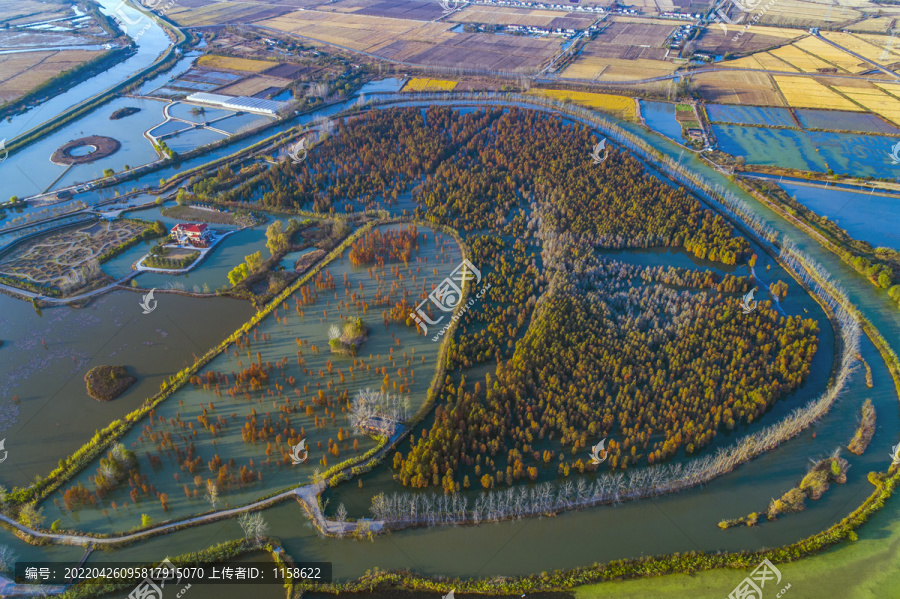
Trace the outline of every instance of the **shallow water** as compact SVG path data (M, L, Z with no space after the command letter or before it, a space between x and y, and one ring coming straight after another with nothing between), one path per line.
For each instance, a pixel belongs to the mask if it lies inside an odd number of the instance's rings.
M682 140L681 127L680 123L675 119L676 111L676 104L664 102L657 102L644 100L640 100L641 114L647 126L659 133L671 139L679 142Z
M869 242L874 247L883 246L900 250L900 233L896 226L900 219L900 198L861 192L785 182L780 182L779 186L792 197L817 214L826 217L837 224L853 238Z
M260 325L258 332L272 334L272 340L255 342L246 351L231 347L228 355L221 355L201 371L235 372L247 367L258 351L263 363L290 360L284 375L296 377L296 386L285 384L285 396L295 401L302 397L310 406L317 389L334 394L345 389L350 397L363 388L379 389L384 374L409 383L412 413L423 403L440 344L422 338L414 329L398 324L383 325L380 316L383 307L371 304L379 289L383 292L393 288L394 282L414 289L440 280L458 264L460 255L455 246L439 254L432 231L423 228L419 256L424 262L412 261L408 269L402 269L406 281L386 275L386 283L377 284L366 268L354 267L345 259L327 268L337 283L336 293L320 290L316 303L296 306L293 298ZM297 467L279 465L280 452L273 453L271 466L267 459L270 450L265 442L250 444L241 440L240 429L251 410L275 414L276 430L281 432L280 407L286 405L284 398L252 393L250 402L239 394L234 399L188 384L155 412L167 420L177 416L195 426L203 405L212 402L210 421L225 415L228 424L214 437L201 430L192 441L203 461L196 474L179 469L168 450L161 454L162 465L151 466L147 452L156 456L155 444L149 441L144 422L123 437L122 442L137 453L142 471L157 491L169 494L168 512L153 497L129 502L127 483L107 495L101 508L88 508L67 512L45 504L53 518L62 518L63 528L107 532L127 530L140 522L141 514L149 514L156 522L206 512L209 508L200 491L199 497L187 497L183 487L198 488L193 476L214 477L214 470L206 464L217 454L225 461L235 458L237 468L246 465L260 473L264 482L247 484L230 490L220 489L224 505L241 505L308 479L316 468L326 469L327 465L315 463L325 455L317 444L338 437L338 428L350 429L346 416L338 409L337 418L321 428L314 427L313 417L300 411L290 415L293 429L306 428L310 461ZM328 326L361 316L372 330L359 355L366 363L365 369L347 370L354 364L351 358L332 355L328 348ZM354 293L363 292L370 307L366 313L338 306L338 301L345 298L343 276ZM71 482L94 488L88 479L97 467L90 466ZM411 383L397 371L405 364L401 355L410 352ZM358 442L360 455L375 445L371 437L354 435ZM309 344L298 348L298 338L323 348L320 353L311 352ZM174 428L171 432L176 442L191 430ZM297 349L301 349L309 376L304 373L298 363ZM335 375L322 378L328 362L334 363ZM341 444L342 460L350 454L349 439ZM155 424L154 429L169 431L168 425ZM316 416L324 418L322 408L316 408ZM332 465L338 459L327 455ZM378 375L378 368L388 369Z

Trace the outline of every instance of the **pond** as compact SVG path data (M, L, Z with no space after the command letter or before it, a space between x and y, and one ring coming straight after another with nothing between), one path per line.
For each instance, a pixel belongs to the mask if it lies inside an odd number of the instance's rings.
M710 122L717 122L735 124L762 125L789 127L797 127L788 108L707 104L705 108Z
M673 140L681 142L682 138L682 128L680 123L676 119L676 104L671 103L640 100L640 107L641 115L646 125L655 131Z
M882 246L900 250L900 232L896 226L900 221L900 198L893 196L879 195L843 189L826 188L816 185L782 182L778 184L793 198L820 216L824 216L837 224L853 238L869 242L874 247Z

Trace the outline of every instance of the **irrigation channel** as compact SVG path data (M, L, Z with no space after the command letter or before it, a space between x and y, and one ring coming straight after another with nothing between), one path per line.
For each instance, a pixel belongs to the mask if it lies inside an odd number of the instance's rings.
M335 581L351 580L371 569L409 569L422 574L467 577L515 575L581 566L614 559L697 550L709 551L755 549L790 543L824 529L857 507L873 490L865 475L870 471L887 471L890 447L898 441L897 395L883 361L868 338L862 337L860 352L873 368L874 389L867 389L860 374L853 377L842 395L819 422L778 447L701 486L651 498L562 513L554 518L528 518L485 525L407 529L376 537L373 543L319 536L300 507L292 501L265 508L262 513L286 550L297 560L335 561ZM413 100L394 94L379 95L378 106L399 105L425 107L437 103L465 107L489 104L558 111L575 120L600 122L600 134L622 142L617 127L670 159L669 169L697 174L695 184L707 190L710 201L722 201L732 212L745 212L742 220L755 220L767 239L761 245L776 239L784 258L804 273L814 260L846 293L848 299L893 345L900 336L900 311L840 261L691 154L678 160L680 147L631 123L523 96L445 94ZM715 525L719 520L758 511L797 482L805 474L809 458L822 458L851 438L860 403L870 397L879 411L879 430L864 456L847 456L852 466L845 485L834 485L827 495L801 512L754 529L740 528L722 532ZM243 536L233 519L200 525L131 545L113 553L92 552L88 564L110 560L150 562ZM369 517L370 498L377 492L391 490L389 470L384 463L362 477L362 490L353 481L326 492L326 512L343 502L352 517ZM760 426L770 426L784 420L791 410L822 394L828 378L835 338L824 320L818 372L800 391L767 414ZM784 305L791 314L803 309L822 315L817 303L795 288ZM627 259L654 264L690 260L687 256L664 253L631 252ZM0 531L0 541L29 556L52 549L29 547L7 530ZM738 430L721 444L726 447L761 427ZM213 311L213 306L183 299L190 312ZM35 463L29 471L50 471L55 460L46 455L44 468ZM222 338L238 327L226 328L204 336ZM763 255L756 269L761 270L775 260ZM330 267L336 279L345 265L345 260ZM44 311L59 320L66 307ZM98 525L94 532L117 533ZM26 438L19 438L23 452L28 446ZM73 443L90 435L74 435ZM63 529L81 529L67 522ZM158 182L159 172L148 176Z

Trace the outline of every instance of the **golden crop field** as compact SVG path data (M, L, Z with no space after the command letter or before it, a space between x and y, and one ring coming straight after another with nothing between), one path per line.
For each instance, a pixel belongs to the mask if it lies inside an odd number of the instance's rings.
M604 80L617 81L638 80L667 75L675 71L678 66L671 62L643 59L633 60L592 56L585 56L575 60L574 62L564 69L560 76L563 78Z
M816 57L793 45L780 47L769 52L771 55L781 59L800 70L804 72L817 72L821 69L828 69L835 68L835 65Z
M873 88L864 88L839 86L834 87L863 106L871 112L879 115L897 124L900 124L900 100L885 93L879 89Z
M890 35L857 34L857 37L870 44L881 49L876 62L883 63L890 63L896 61L900 56L900 35L896 36L892 39Z
M787 76L778 76L773 76L785 99L791 107L829 109L855 111L863 111L860 107L827 87L810 78Z
M196 65L212 69L220 69L251 72L256 73L272 68L277 63L273 62L215 55L204 55L198 59Z
M880 17L870 18L857 23L845 26L846 29L856 32L886 33L893 24L894 18L885 16L886 17Z
M885 92L886 95L893 97L900 97L900 89L898 86L894 85L878 83L872 83L875 87Z
M880 57L884 51L884 47L880 47L866 41L855 35L847 33L826 31L822 33L823 37L832 41L863 57L876 62L880 61Z
M759 70L768 70L792 72L799 72L799 70L786 62L766 52L760 52L749 56L725 62L723 65L729 67Z
M794 46L811 53L824 60L829 62L842 69L850 73L858 73L871 68L871 66L844 51L834 47L819 38L811 36L795 42Z
M789 23L793 25L810 26L822 25L830 23L842 23L852 21L860 18L862 14L859 10L849 7L845 1L842 5L834 5L831 0L778 0L767 7L764 15L761 20L767 24Z
M636 120L635 99L630 97L608 94L572 91L568 90L534 89L527 93L553 98L562 101L568 100L574 103L614 115L632 121Z
M417 78L415 77L408 80L401 91L406 92L439 91L452 91L458 85L458 81L437 79Z

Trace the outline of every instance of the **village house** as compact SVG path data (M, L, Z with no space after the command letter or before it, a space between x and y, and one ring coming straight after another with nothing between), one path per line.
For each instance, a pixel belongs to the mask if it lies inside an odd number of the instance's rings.
M206 247L210 239L211 231L205 223L196 224L192 223L182 224L178 223L171 230L171 235L175 241L181 245L190 245L200 247Z

